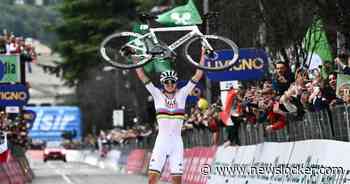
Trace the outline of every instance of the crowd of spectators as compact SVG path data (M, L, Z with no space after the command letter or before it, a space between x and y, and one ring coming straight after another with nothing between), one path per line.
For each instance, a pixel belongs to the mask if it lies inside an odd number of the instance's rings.
M142 139L144 137L149 136L152 132L152 130L148 129L145 126L139 125L131 128L127 129L116 128L111 130L107 132L101 131L100 134L99 138L103 141L106 140L106 142L110 142L110 143L115 145L120 144L127 144L130 142Z
M314 69L310 70L306 67L300 67L292 72L290 65L285 62L279 61L274 64L273 74L269 78L259 81L246 83L242 83L228 91L225 104L221 104L220 98L210 105L203 97L201 90L195 88L191 96L197 96L196 103L192 103L186 115L186 119L183 127L183 131L202 130L209 130L211 133L210 145L219 145L222 137L222 127L226 132L226 137L227 144L236 145L240 145L239 134L239 127L243 124L264 124L265 132L270 133L285 128L288 118L293 118L293 120L301 120L306 112L312 112L329 111L337 105L350 104L350 97L349 93L350 89L345 88L340 90L338 96L336 92L337 88L337 78L338 74L343 74L350 75L350 56L346 55L342 55L335 58L331 65L334 69L334 71L324 74L322 68L326 65L320 65L318 69ZM128 130L116 129L100 134L106 140L115 144L126 144L132 140L141 140L151 134L156 134L157 130L142 129L134 127Z
M264 80L246 83L242 82L237 87L229 89L226 99L225 104L222 104L220 98L211 104L206 101L201 91L196 87L191 96L197 96L196 103L192 103L186 115L186 119L184 123L183 130L193 132L194 129L201 130L209 130L211 133L210 145L217 145L221 143L219 139L222 138L222 127L226 132L226 137L227 144L236 145L240 145L239 134L239 129L242 124L252 124L250 125L264 124L265 133L270 133L285 128L287 122L291 117L295 120L301 120L306 112L312 112L329 111L337 105L343 105L350 104L349 88L340 89L337 96L337 78L338 74L343 74L350 75L350 56L346 55L342 55L335 58L331 66L335 69L327 74L323 74L322 65L317 69L310 70L306 67L300 67L292 72L290 65L285 62L279 61L275 63L272 75ZM157 127L152 130L143 126L136 126L127 130L118 128L107 131L101 131L98 138L94 139L90 135L90 138L85 140L91 145L96 145L101 148L104 145L123 145L140 142L151 135L157 135ZM194 139L196 135L189 137Z
M195 129L207 129L212 133L212 137L211 144L217 145L219 142L219 122L221 121L220 117L221 105L220 101L218 101L210 105L208 105L208 103L203 97L199 98L199 99L197 104L191 107L190 111L186 116L186 120L183 127L183 131Z
M203 109L198 106L193 106L184 127L193 128L208 128L213 134L212 144L218 144L219 127L225 127L228 133L227 139L229 144L236 145L240 144L238 133L239 126L243 123L248 124L252 124L265 123L265 132L270 133L284 128L287 122L290 117L301 120L306 112L312 112L329 111L337 105L346 104L350 104L349 88L340 89L339 94L336 93L337 87L337 78L338 74L343 74L350 75L350 57L344 54L335 58L332 64L328 64L334 71L325 74L322 68L326 65L321 65L316 69L310 70L306 67L300 67L292 73L290 65L285 62L279 61L274 64L274 71L270 78L252 83L247 84L242 83L237 87L230 90L227 96L226 103L221 105L217 102Z
M20 54L21 60L22 61L31 62L35 60L37 56L36 52L35 51L35 47L30 43L30 39L26 39L20 36L15 36L14 34L4 30L2 35L0 35L0 54L4 54L8 55L13 54Z
M8 145L10 149L16 146L24 147L28 146L28 142L27 129L28 128L26 120L23 119L18 116L13 116L10 114L5 113L4 111L0 111L0 131L4 136L5 134L3 133L6 133L8 141Z
M154 131L147 127L142 125L137 125L133 127L128 129L119 128L115 128L110 130L101 130L98 135L97 137L96 137L91 134L87 135L84 140L84 145L86 145L90 147L91 148L97 149L101 152L102 152L107 148L108 150L116 146L124 146L130 144L136 145L138 143L143 141L145 137L148 137L154 133Z
M28 126L26 120L24 119L22 114L8 114L4 111L0 111L0 132L4 138L5 132L7 136L9 148L12 149L17 147L26 148L29 144L27 133ZM6 55L19 54L21 62L31 62L36 60L37 56L35 49L31 43L30 39L25 39L20 36L16 36L12 33L4 30L2 35L0 35L0 55Z

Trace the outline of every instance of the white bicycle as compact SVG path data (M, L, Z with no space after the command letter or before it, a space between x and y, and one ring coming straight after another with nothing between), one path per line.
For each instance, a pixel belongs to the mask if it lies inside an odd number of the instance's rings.
M155 59L162 59L174 57L176 56L175 49L186 43L184 47L184 55L187 61L196 67L210 71L224 70L233 66L239 57L239 50L236 44L229 39L221 36L213 35L203 35L200 31L197 26L165 27L167 28L148 28L148 25L142 25L147 31L146 35L133 32L121 32L110 35L104 39L100 47L100 51L103 58L112 65L118 68L125 69L130 69L140 67ZM163 32L177 32L180 31L190 31L169 45L159 40L158 39L156 33ZM232 57L226 58L224 62L217 61L218 57L217 51L221 51L223 50L229 50L233 53ZM199 63L201 57L200 52L202 48L204 48L206 61L203 65ZM141 18L147 20L156 19L156 16L147 15L143 14ZM130 59L135 59L139 62L135 63Z

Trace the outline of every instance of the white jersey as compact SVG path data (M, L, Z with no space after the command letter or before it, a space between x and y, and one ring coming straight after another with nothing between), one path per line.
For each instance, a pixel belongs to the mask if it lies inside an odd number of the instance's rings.
M197 83L190 81L185 86L178 90L172 98L167 97L161 90L156 87L151 83L147 83L146 87L153 97L156 111L157 115L157 119L159 126L159 136L181 136L181 130L184 118L185 112L186 99L189 94L193 89Z
M182 88L176 91L174 96L170 98L165 95L161 90L156 87L151 83L146 84L146 87L153 97L156 111L157 115L158 128L158 134L153 151L151 159L149 166L149 171L152 172L160 173L164 165L167 158L168 158L170 166L171 173L174 175L181 175L183 168L182 164L183 160L183 144L181 136L181 129L182 129L185 112L186 98L194 88L197 84L191 80Z

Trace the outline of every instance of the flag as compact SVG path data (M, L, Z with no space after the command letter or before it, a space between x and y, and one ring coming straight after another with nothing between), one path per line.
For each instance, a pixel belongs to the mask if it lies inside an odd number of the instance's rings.
M226 101L224 105L224 109L221 113L220 111L220 117L223 123L227 126L232 126L233 124L231 117L232 108L234 101L234 99L236 95L236 91L233 89L231 89L228 93L226 99Z
M202 20L200 15L193 1L189 0L187 4L182 6L175 7L175 8L164 13L159 15L156 21L164 25L169 26L182 26L189 25L202 24Z
M5 153L3 152L7 151L8 148L7 135L6 133L1 133L0 136L0 142L1 140L0 145L0 154Z
M152 73L160 73L164 71L172 70L171 67L171 61L168 59L153 59L145 65L144 66L144 71L149 74ZM144 34L148 33L148 25L136 24L133 27L133 32Z
M8 143L7 138L7 134L5 133L0 133L0 164L6 162L7 162L9 154Z
M328 63L332 61L331 47L327 39L323 24L321 20L317 20L308 30L305 37L304 38L304 47L308 54L307 60L306 64L309 66L309 70L316 69L321 65L324 66L328 61ZM324 67L322 67L322 71L321 72L323 77L331 72L328 68Z

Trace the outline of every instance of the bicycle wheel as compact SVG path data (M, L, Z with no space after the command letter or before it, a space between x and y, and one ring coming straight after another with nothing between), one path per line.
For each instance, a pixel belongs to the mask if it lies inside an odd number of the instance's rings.
M100 52L105 61L118 68L125 69L130 69L140 67L146 64L151 59L151 55L146 54L147 48L144 42L143 43L142 35L137 33L131 32L122 32L120 33L115 33L105 38L101 44L100 48ZM134 64L133 60L138 60Z
M237 61L239 57L239 51L238 47L234 42L227 38L219 36L213 35L205 35L200 37L196 37L188 41L184 48L184 55L187 61L194 65L196 67L204 70L213 71L218 71L227 69L233 66ZM207 51L205 57L207 61L203 65L199 63L201 57L200 53L203 46ZM225 51L225 56L220 57L225 61L223 62L218 61L219 52Z

